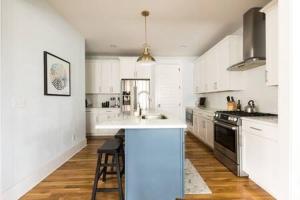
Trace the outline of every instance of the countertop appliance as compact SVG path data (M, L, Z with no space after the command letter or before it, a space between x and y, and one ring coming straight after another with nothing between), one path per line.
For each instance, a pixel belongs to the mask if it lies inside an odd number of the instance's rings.
M121 82L121 96L122 94L121 103L121 111L129 113L140 112L140 109L144 111L150 109L150 80L148 79L122 79Z
M251 100L247 103L249 104L245 107L245 111L248 113L252 113L256 112L256 110L255 105L253 100Z
M206 99L206 97L200 97L199 100L199 105L197 106L201 107L205 107Z
M277 115L266 113L258 113L260 112L249 113L242 111L216 111L214 118L214 153L215 157L237 176L248 176L242 169L242 133L241 128L242 122L241 117L267 116L277 116Z
M193 126L193 109L191 108L186 108L186 122L188 126Z
M232 71L242 71L263 65L266 63L266 38L265 17L265 13L260 12L261 8L257 7L249 9L244 15L243 18L243 61L234 65L230 66L227 70Z

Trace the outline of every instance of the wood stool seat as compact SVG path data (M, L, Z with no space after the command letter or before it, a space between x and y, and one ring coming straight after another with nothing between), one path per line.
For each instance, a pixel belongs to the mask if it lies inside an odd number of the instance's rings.
M109 139L111 140L107 140L98 150L98 153L115 153L115 151L119 151L121 147L121 142L119 140L115 139Z

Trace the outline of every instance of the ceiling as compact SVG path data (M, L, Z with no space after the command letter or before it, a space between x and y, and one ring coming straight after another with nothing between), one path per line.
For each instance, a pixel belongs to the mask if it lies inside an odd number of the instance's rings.
M53 7L86 38L86 48L87 54L112 55L135 56L141 53L144 41L144 20L140 14L141 11L145 9L151 11L148 21L148 39L152 52L154 56L199 56L225 36L237 30L242 24L242 16L249 8L257 6L263 6L271 0L48 0Z

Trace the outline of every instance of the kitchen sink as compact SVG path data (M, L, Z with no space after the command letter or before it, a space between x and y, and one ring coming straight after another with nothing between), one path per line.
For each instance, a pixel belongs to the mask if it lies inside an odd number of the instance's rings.
M166 119L168 118L164 115L162 114L158 114L156 115L144 115L143 114L142 119L150 119L148 120L153 119Z

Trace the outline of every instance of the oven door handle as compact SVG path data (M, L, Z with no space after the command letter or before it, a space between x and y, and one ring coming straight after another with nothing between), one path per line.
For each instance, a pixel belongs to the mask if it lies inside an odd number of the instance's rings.
M237 127L235 126L226 125L226 124L218 122L219 121L214 121L214 123L220 126L233 130L237 130Z

